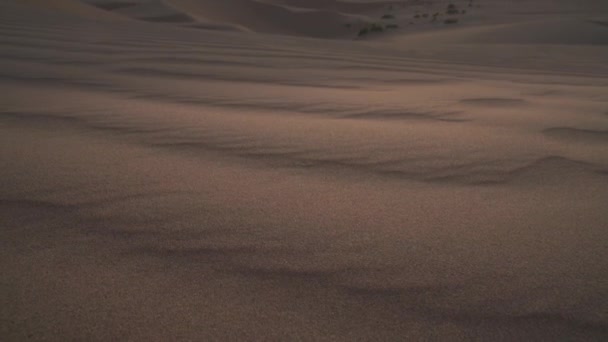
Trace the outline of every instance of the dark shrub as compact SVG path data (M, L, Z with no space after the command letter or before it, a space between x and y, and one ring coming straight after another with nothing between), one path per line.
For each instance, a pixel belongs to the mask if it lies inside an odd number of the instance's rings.
M388 29L397 29L399 26L396 24L389 24L385 27Z
M384 31L384 27L381 25L379 25L375 23L371 25L369 30L371 31L369 32L382 32Z
M370 23L372 24L367 24L367 26L363 28L358 32L358 36L360 37L371 33L378 32L382 32L386 29L383 25L375 23Z
M394 15L390 14L386 14L382 16L381 19L394 19L395 17Z
M453 24L458 23L458 19L456 18L449 18L444 21L445 24Z
M459 14L460 12L454 4L449 4L446 11L447 14Z

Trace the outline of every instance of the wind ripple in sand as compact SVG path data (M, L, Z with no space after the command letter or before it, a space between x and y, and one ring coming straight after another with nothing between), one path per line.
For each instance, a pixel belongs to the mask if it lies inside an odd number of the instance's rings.
M48 201L34 200L25 199L21 200L17 199L0 199L0 208L9 208L13 211L15 208L29 210L54 211L71 211L75 209L75 206L58 204L53 202Z
M526 104L526 101L522 99L512 98L470 98L468 99L464 99L459 102L465 104L482 106L499 107L505 107L520 106Z
M608 130L600 130L584 129L569 127L556 127L554 128L545 129L543 132L546 136L556 139L577 142L583 143L602 144L608 143Z
M175 13L177 14L171 14L159 16L151 17L146 17L140 18L141 20L150 22L171 23L190 23L195 22L195 19L185 14L179 13Z
M259 141L252 137L223 135L216 132L165 127L144 126L117 121L113 122L97 114L76 117L65 115L58 115L4 112L0 117L39 124L43 120L49 123L67 124L113 134L127 135L143 144L156 148L166 149L177 153L212 152L278 167L315 170L330 170L351 173L373 174L382 177L428 182L482 185L503 184L513 182L540 182L546 184L565 181L571 175L602 175L606 170L600 166L556 156L550 156L527 162L503 163L499 160L479 160L455 164L448 159L437 158L422 163L414 158L410 159L406 155L378 160L374 157L375 149L342 155L336 151L308 148L295 144L277 145L271 142Z
M106 10L111 11L113 10L125 8L137 6L137 3L131 2L127 2L113 1L115 2L96 3L92 4L96 7Z

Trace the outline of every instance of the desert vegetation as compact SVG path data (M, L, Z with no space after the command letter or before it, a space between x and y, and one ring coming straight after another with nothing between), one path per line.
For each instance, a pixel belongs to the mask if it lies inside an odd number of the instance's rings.
M357 33L357 37L362 37L367 35L371 33L380 33L390 29L395 29L399 28L399 25L391 21L397 18L395 15L390 13L385 13L379 18L383 21L388 21L390 22L385 24L381 23L368 23L363 26ZM389 10L391 10L394 8L390 5ZM352 26L348 26L349 28Z
M455 4L451 3L447 6L446 13L447 14L451 15L455 14L459 14L460 12L456 6Z
M412 17L415 20L409 21L408 25L414 25L421 22L420 19L424 19L432 23L442 23L448 25L456 24L460 22L460 18L456 16L467 14L466 10L461 8L455 3L449 2L447 6L437 11L426 11L420 10L415 12ZM388 21L388 23L368 23L363 25L359 30L356 37L362 37L372 33L380 33L385 31L399 28L398 24L393 21L398 18L392 13L386 13L380 16L381 21ZM473 0L470 0L462 5L467 5L473 8ZM346 24L347 29L355 25ZM389 6L389 11L393 11L393 8Z
M385 31L385 27L383 25L376 23L371 23L361 29L358 33L358 37L364 36L370 33L376 33Z

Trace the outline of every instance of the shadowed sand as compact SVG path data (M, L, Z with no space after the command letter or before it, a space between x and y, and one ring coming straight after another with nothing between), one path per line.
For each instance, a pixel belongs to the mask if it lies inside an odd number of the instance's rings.
M554 128L550 128L543 131L547 136L559 139L569 140L586 143L584 142L593 143L604 144L608 143L608 131L604 131L587 129L580 129L568 127L558 127Z
M444 1L167 0L79 1L8 0L0 2L0 245L0 341L188 341L605 341L608 337L608 251L606 241L608 222L608 90L607 5L602 0L513 2L475 0L481 7L467 7L468 1L455 1L468 12L456 26L415 19L414 14L445 10ZM379 20L392 12L399 29L355 40L360 24Z

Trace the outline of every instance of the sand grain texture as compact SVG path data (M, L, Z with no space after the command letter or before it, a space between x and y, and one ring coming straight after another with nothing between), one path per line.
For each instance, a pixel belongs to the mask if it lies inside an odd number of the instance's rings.
M289 341L605 341L608 337L608 114L608 48L605 1L485 1L462 17L462 25L419 24L359 40L343 23L375 19L390 9L406 26L414 13L446 6L443 2L389 1L204 0L60 1L0 1L0 341Z

